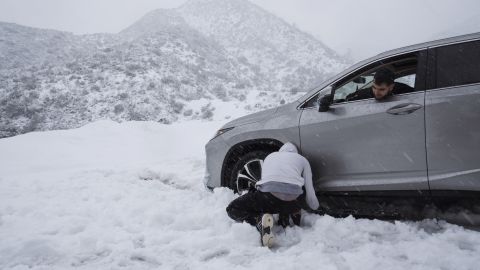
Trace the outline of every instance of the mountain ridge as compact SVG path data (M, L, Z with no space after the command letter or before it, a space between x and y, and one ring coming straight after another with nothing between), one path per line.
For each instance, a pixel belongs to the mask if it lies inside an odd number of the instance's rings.
M211 119L215 108L210 103L227 102L236 102L237 106L247 106L253 111L269 108L290 100L313 85L345 67L345 62L335 56L330 58L329 49L305 34L296 32L295 28L247 1L239 0L211 1L190 1L176 9L159 9L151 11L128 27L116 34L103 34L75 35L71 33L53 30L45 30L8 23L0 23L0 127L0 138L37 130L62 129L76 127L100 119L111 119L116 121L145 120L169 123L184 119ZM242 103L249 94L254 92L259 95L254 106ZM202 16L194 16L213 3L223 3ZM195 21L214 26L210 29L201 28ZM222 24L221 20L236 20L236 24ZM235 41L243 37L248 44ZM257 18L259 14L264 14L264 18ZM257 13L251 16L250 9Z

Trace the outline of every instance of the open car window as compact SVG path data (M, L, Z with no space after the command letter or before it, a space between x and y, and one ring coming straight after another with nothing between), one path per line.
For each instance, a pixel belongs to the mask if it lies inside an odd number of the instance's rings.
M334 95L333 102L335 103L348 102L348 95L354 95L355 92L371 88L373 84L373 79L376 71L381 68L387 68L391 70L395 73L395 83L405 84L412 88L414 92L422 89L416 89L416 76L418 68L417 54L415 53L394 57L373 63L352 74L344 79L339 81L333 86L334 90Z
M373 62L350 74L338 80L333 84L324 88L308 99L301 107L306 108L318 107L318 98L333 92L333 103L347 102L346 97L350 94L366 89L371 89L375 72L382 67L388 68L394 72L395 76L395 83L400 83L404 84L413 91L420 91L425 90L426 60L426 50L419 51L402 55L399 55Z

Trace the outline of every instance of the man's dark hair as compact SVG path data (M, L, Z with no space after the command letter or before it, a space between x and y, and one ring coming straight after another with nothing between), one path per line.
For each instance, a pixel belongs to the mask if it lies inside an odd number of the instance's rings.
M381 68L377 70L374 76L374 83L378 85L383 84L392 85L390 84L394 83L395 75L390 69L386 68Z

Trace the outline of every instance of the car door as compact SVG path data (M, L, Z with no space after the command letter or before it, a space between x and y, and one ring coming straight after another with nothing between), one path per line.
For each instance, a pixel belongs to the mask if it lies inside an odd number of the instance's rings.
M326 194L343 194L365 196L371 197L376 196L387 197L392 195L404 197L423 197L428 196L428 184L425 145L424 104L425 98L424 85L426 56L424 51L413 54L417 57L414 78L416 91L409 93L391 97L383 101L372 99L334 103L327 112L319 112L317 106L303 108L299 125L302 153L311 162L314 176L314 184L317 190ZM341 100L345 93L337 93L347 89L353 89L348 84L357 80L354 74L349 80L347 74L347 84L335 90L335 84L333 92L337 99ZM397 61L402 60L402 56L397 56L393 59L384 59L367 66L362 70L368 70L378 66L390 65L390 61ZM367 71L364 77L371 78Z
M442 209L455 204L467 207L471 210L480 209L480 76L480 41L476 40L429 49L428 80L426 95L426 138L428 169L430 185L435 201Z

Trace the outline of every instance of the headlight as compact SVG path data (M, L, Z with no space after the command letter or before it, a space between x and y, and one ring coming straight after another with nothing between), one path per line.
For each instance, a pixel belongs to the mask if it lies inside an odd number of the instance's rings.
M230 128L225 128L218 130L214 136L211 138L213 139L221 135L230 130L234 128L235 127L228 127Z

